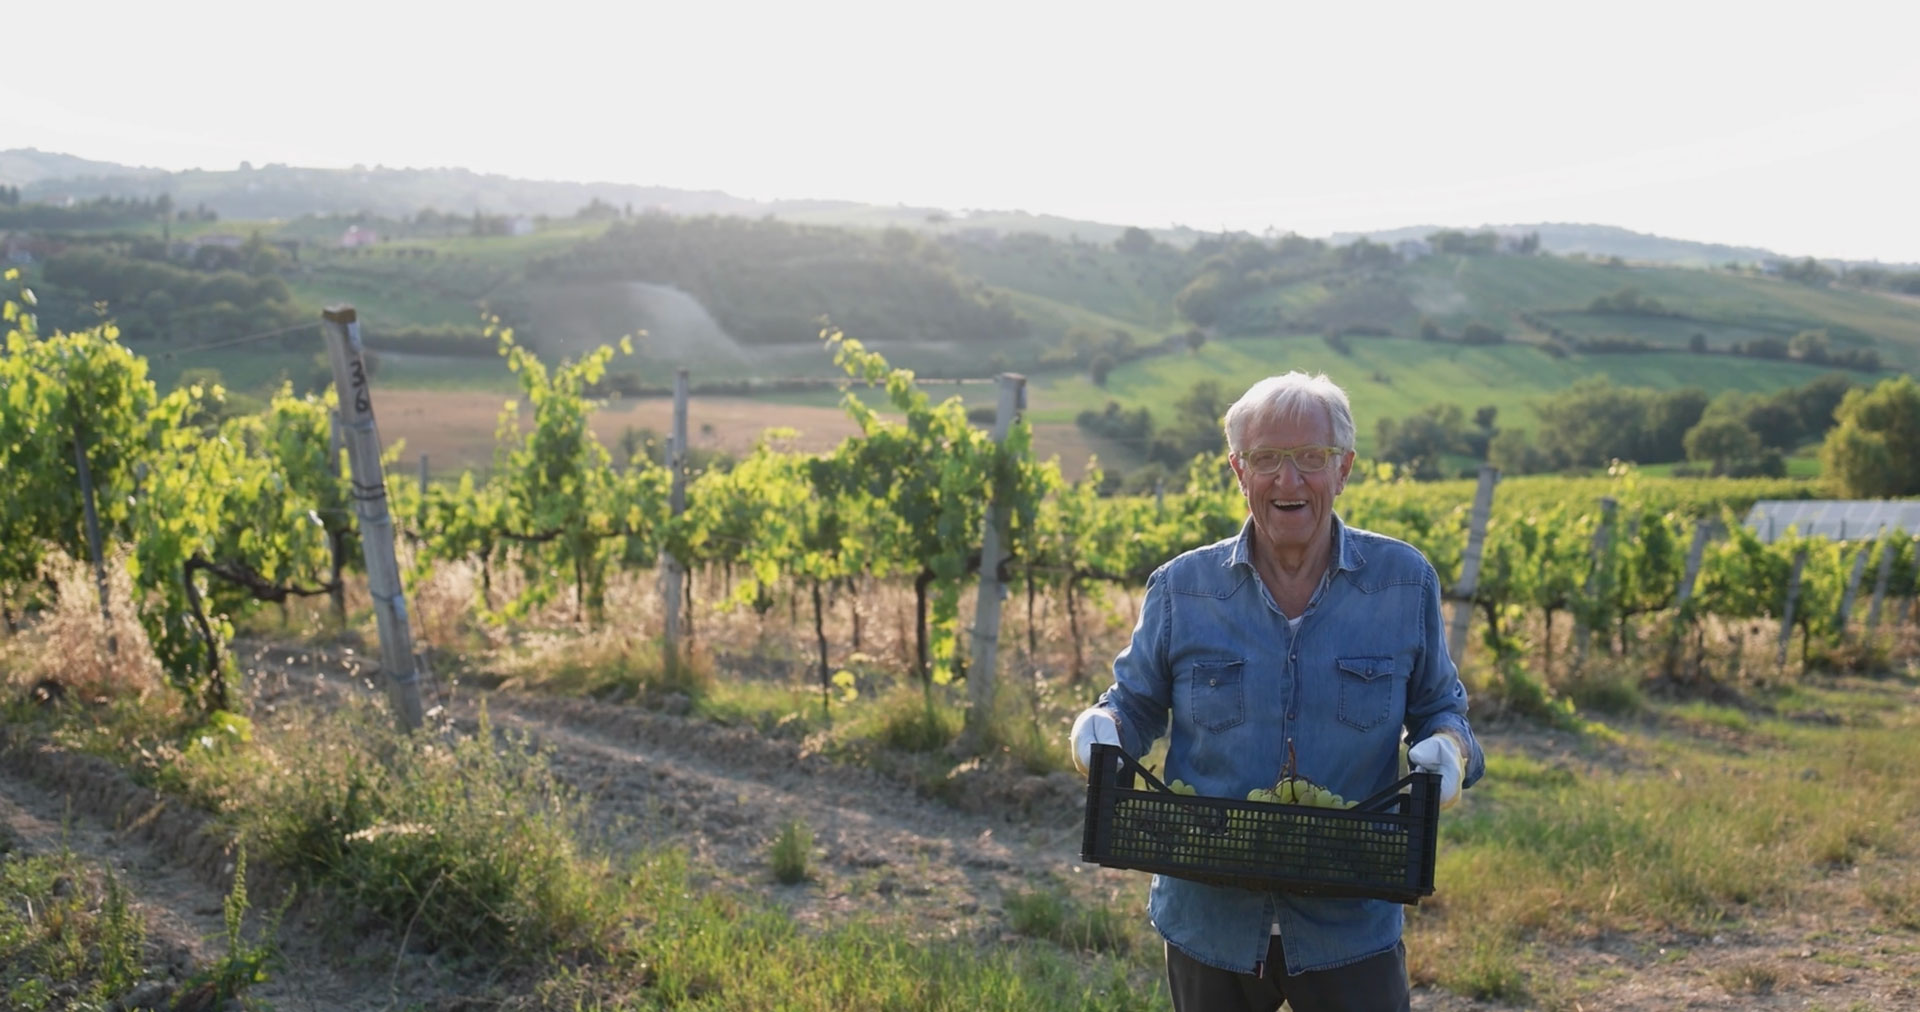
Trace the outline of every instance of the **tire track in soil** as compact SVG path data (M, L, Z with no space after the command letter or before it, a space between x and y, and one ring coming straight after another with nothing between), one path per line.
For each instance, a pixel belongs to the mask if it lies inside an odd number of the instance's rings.
M1085 895L1118 896L1124 912L1141 893L1132 873L1077 865L1083 786L1066 774L976 800L983 812L961 812L871 771L841 767L789 740L588 699L494 692L451 701L454 724L471 732L483 701L497 729L523 731L550 748L554 772L593 801L593 817L616 851L670 842L684 847L725 885L769 896L805 924L828 925L855 912L878 917L920 937L1004 938L1000 908L1008 891L1062 878ZM232 881L227 844L204 816L137 785L105 759L22 747L21 736L1 724L0 815L29 852L66 844L90 861L116 869L152 925L150 965L183 966L218 955L221 899ZM1577 1000L1583 1012L1655 1008L1914 1007L1920 952L1912 931L1883 937L1862 924L1808 923L1790 913L1747 931L1709 938L1616 938L1548 945L1549 956L1569 977L1611 979L1609 986ZM350 943L296 906L281 926L286 964L250 993L282 1011L321 1009L369 1012L407 1002L460 1005L475 990L416 952L396 962L392 935L354 925ZM369 660L347 651L241 642L237 651L257 668L248 683L257 704L332 707L351 694L373 694ZM775 885L767 866L767 847L782 823L797 816L814 829L817 881L795 886ZM1768 993L1730 994L1716 977L1745 965L1785 967ZM1483 1012L1511 1007L1418 987L1411 1007L1422 1012ZM283 896L257 865L249 873L256 911ZM1681 945L1690 955L1671 963L1655 945Z
M803 924L826 925L857 910L889 920L921 937L999 938L1006 932L999 916L1008 893L1063 882L1087 895L1138 897L1140 882L1132 874L1080 864L1078 857L1086 787L1070 774L1027 778L1004 796L1008 811L969 813L930 799L883 775L807 753L799 742L591 699L498 691L460 695L447 703L448 714L462 732L476 729L482 703L497 731L523 733L549 750L554 774L588 799L594 827L615 852L674 843L728 887L769 894ZM267 647L248 650L269 703L373 692L364 657L310 649ZM790 886L777 884L768 861L772 841L790 819L802 821L814 835L813 882Z
M206 814L133 782L126 772L105 759L48 747L5 725L0 725L0 825L22 854L39 855L68 850L88 864L113 871L147 924L146 976L116 1007L171 1008L182 982L226 953L223 901L232 888L235 856L230 841ZM391 986L427 995L437 990L421 978L433 969L414 960L400 975L368 970L373 961L390 969L393 947L377 934L344 962L319 916L296 904L285 912L277 938L283 959L244 994L282 1012L367 1012L392 1008ZM279 909L287 892L267 866L248 862L250 913L243 924L243 940L257 941L264 931L261 913ZM189 1001L181 1008L206 1009Z
M959 937L989 943L1009 937L998 916L1008 891L1063 880L1082 897L1119 898L1119 906L1146 924L1142 875L1078 864L1085 784L1067 773L1006 789L984 782L982 795L968 800L985 814L959 811L870 770L837 766L790 740L593 699L488 691L451 700L455 725L471 733L483 701L496 728L523 731L551 748L554 772L594 801L598 825L617 832L615 846L676 843L713 868L724 885L771 896L803 923L821 925L856 911L890 919L917 937ZM1748 931L1702 938L1660 935L1544 943L1538 953L1567 980L1608 981L1600 990L1574 999L1579 1012L1637 1012L1646 1008L1776 1010L1816 1007L1905 1008L1916 1005L1920 946L1893 947L1856 925L1800 924L1790 911ZM270 647L258 655L288 688L319 696L377 692L366 657ZM798 816L815 830L816 855L830 870L813 884L779 887L768 870L767 850L781 823ZM1429 988L1413 990L1413 1012L1492 1012L1516 1007ZM1731 993L1723 982L1751 966L1776 968L1775 982L1752 993ZM1816 951L1851 967L1810 959Z

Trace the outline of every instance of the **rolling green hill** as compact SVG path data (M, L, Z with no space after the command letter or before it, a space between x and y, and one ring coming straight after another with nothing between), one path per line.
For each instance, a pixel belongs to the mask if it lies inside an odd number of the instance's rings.
M1166 421L1173 404L1202 379L1235 393L1256 377L1295 368L1327 372L1353 392L1363 449L1382 418L1403 419L1433 404L1496 409L1502 430L1529 430L1535 404L1593 375L1622 386L1764 393L1794 387L1845 364L1856 382L1871 382L1875 360L1886 370L1920 370L1920 300L1786 270L1654 266L1615 258L1498 252L1498 243L1413 258L1374 242L1337 246L1296 236L1166 235L1011 212L952 215L927 209L793 201L752 207L695 194L685 206L727 213L637 213L586 188L548 187L451 170L328 172L274 166L234 173L106 175L100 166L37 158L29 194L76 184L57 169L91 170L98 188L144 187L146 204L92 208L87 227L28 237L28 283L43 287L50 321L121 317L160 378L212 367L241 389L325 375L297 335L250 344L244 305L216 314L179 293L279 286L256 330L276 329L336 302L355 304L386 384L499 390L505 377L482 320L497 313L529 347L556 359L644 330L634 357L615 360L628 388L664 388L681 367L699 384L836 375L816 336L823 318L922 375L979 377L1007 369L1029 373L1035 422L1069 431L1078 413L1114 402ZM255 220L161 219L152 195L169 194L176 208L236 187L277 208L305 193L325 205L370 195L362 211ZM169 270L176 296L156 302L106 274L156 275ZM537 217L426 212L481 198ZM1604 248L1609 229L1566 225L1555 236ZM378 233L382 241L353 249L341 243L348 225ZM1665 241L1623 232L1651 254ZM1141 447L1108 446L1118 464ZM781 396L831 402L826 391Z
M1531 429L1535 423L1532 405L1584 378L1602 374L1617 385L1670 389L1692 385L1714 395L1728 390L1765 392L1803 384L1829 370L1802 364L1725 356L1691 356L1662 353L1553 357L1536 348L1517 344L1475 347L1398 338L1356 338L1348 342L1352 354L1342 355L1319 336L1227 338L1209 342L1196 352L1143 360L1115 368L1104 388L1094 386L1083 374L1057 374L1034 377L1031 404L1035 422L1070 422L1081 410L1102 408L1110 399L1130 408L1144 407L1165 422L1168 404L1197 381L1213 380L1236 393L1254 378L1289 371L1323 372L1346 388L1352 400L1361 450L1369 452L1380 417L1405 417L1433 404L1459 404L1469 413L1482 406L1496 407L1501 428ZM1710 363L1710 368L1676 369L1676 361Z

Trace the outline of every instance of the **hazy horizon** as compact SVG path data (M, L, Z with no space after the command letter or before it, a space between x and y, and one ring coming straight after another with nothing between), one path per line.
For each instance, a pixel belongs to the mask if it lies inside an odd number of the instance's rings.
M1582 14L1511 2L1351 11L1205 2L1168 17L1160 7L983 4L946 19L879 3L646 5L614 12L563 0L513 19L471 9L455 20L393 4L341 3L325 26L225 0L196 0L161 9L83 1L8 15L19 40L0 88L0 144L175 171L252 165L450 167L517 178L716 190L741 198L1015 211L1135 226L1329 235L1416 226L1461 227L1538 222L1600 224L1663 237L1832 259L1920 264L1920 202L1910 194L1920 161L1920 64L1903 51L1920 26L1920 6L1842 1L1817 14L1728 3L1622 5ZM78 41L93 74L58 44L92 10L110 28Z

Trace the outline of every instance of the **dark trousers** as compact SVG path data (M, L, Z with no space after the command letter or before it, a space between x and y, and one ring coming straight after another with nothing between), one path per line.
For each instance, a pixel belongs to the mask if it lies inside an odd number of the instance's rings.
M1196 961L1170 944L1165 947L1169 988L1176 1012L1275 1012L1284 1000L1294 1012L1408 1012L1410 1003L1404 944L1365 960L1328 970L1286 976L1281 937L1275 934L1269 947L1263 976L1227 971Z

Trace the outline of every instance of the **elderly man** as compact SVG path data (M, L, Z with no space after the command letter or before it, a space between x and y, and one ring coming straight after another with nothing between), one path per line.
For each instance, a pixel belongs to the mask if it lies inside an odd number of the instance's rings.
M1114 663L1114 683L1075 722L1071 737L1076 762L1085 771L1093 742L1116 744L1138 756L1167 733L1166 778L1184 780L1203 795L1237 798L1276 782L1292 754L1300 775L1352 799L1371 796L1398 779L1403 732L1412 764L1440 773L1443 806L1482 775L1485 760L1466 718L1467 698L1445 644L1438 575L1423 554L1403 542L1344 525L1333 509L1353 466L1355 429L1346 393L1326 377L1294 372L1256 382L1228 411L1224 420L1231 462L1250 514L1238 536L1182 554L1150 575L1137 627ZM1272 1011L1285 1000L1295 1012L1408 1009L1402 906L1390 901L1299 896L1216 886L1158 875L1151 886L1149 914L1166 942L1167 979L1178 1012Z

